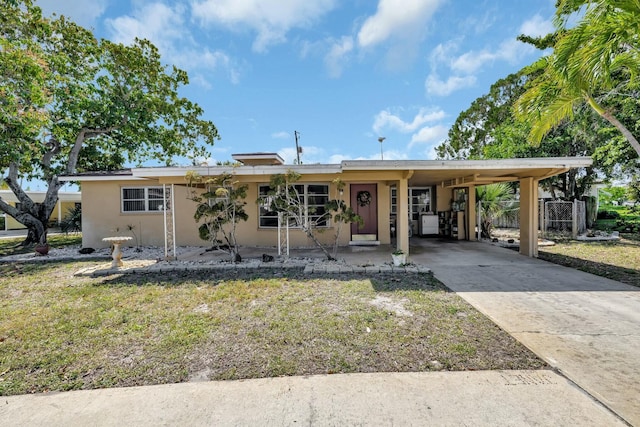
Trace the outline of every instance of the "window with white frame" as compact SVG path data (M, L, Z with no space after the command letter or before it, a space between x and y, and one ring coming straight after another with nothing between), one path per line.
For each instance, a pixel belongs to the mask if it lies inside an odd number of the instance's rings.
M157 186L152 187L123 187L121 190L121 212L162 212L164 205L164 196L163 187Z
M417 221L421 213L427 212L431 211L431 187L408 187L408 207L411 220ZM391 187L390 202L391 203L390 210L391 215L397 215L397 187Z
M296 184L294 187L300 198L304 211L305 219L315 223L319 227L329 227L329 219L325 217L326 211L325 205L329 200L329 185L325 184ZM278 216L277 212L269 210L269 203L264 203L260 205L259 220L259 227L264 228L274 228L278 226ZM267 198L270 189L269 185L259 185L259 194L261 198ZM291 219L290 227L299 227L295 219Z

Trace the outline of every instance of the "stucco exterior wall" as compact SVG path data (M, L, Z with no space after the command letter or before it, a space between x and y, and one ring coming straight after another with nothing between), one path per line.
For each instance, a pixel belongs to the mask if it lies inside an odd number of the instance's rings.
M105 237L120 235L135 237L127 227L131 224L141 246L164 246L164 220L162 212L129 213L121 211L121 187L134 187L161 186L160 181L148 180L131 180L129 181L87 181L82 183L83 229L83 246L97 248L109 246L101 240ZM261 178L259 182L248 182L240 176L239 182L245 182L248 186L245 210L249 218L246 222L241 222L237 225L236 234L240 246L277 247L278 237L278 228L259 228L259 208L257 204L259 184L268 184L268 177ZM198 233L199 224L193 218L196 204L187 198L190 190L182 184L174 186L175 236L177 245L200 246L208 246L207 242L200 239ZM384 244L390 243L389 222L390 190L385 181L378 181L378 219L379 241ZM289 229L289 247L312 247L315 243L299 229ZM325 176L309 176L298 183L329 184L329 198L338 197L336 186ZM333 224L317 235L319 240L325 244L333 243L337 225ZM343 224L340 232L339 245L348 245L350 238L350 225ZM348 201L350 197L348 182L342 197ZM135 238L124 245L136 246Z
M453 196L453 188L444 188L440 186L436 186L436 211L451 211L451 203Z

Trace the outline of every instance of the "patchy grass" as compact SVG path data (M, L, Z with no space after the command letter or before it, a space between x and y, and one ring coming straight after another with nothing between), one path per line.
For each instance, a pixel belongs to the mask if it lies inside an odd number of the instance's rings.
M539 258L561 265L570 267L635 286L640 286L640 241L637 234L623 235L620 241L575 241L569 240L558 242L553 246L539 247Z
M0 395L7 395L59 390L86 389L216 379L231 379L355 372L500 369L537 369L546 364L430 275L345 275L304 277L300 271L196 272L99 278L72 277L87 262L36 264L0 264Z
M4 238L0 239L0 256L7 256L31 252L33 252L33 247L19 247L20 243L25 239L23 237L18 237L14 238ZM49 235L47 240L51 248L58 248L82 244L82 233L71 233L69 234L61 234Z

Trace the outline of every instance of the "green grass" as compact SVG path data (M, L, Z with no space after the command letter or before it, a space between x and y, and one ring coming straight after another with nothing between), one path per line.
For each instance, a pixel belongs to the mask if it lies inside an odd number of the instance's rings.
M104 278L72 277L73 272L87 266L88 262L39 264L0 264L0 395L178 382L199 379L231 379L352 372L451 370L482 369L533 369L545 367L544 363L456 295L448 291L430 275L323 276L303 277L301 272L247 272L243 273L189 272L158 276L146 275L111 276Z
M19 247L20 243L25 239L22 237L17 237L15 238L4 238L0 239L0 256L6 256L25 253L29 252L33 252L33 247ZM75 245L82 245L82 233L70 233L68 234L57 234L48 236L47 241L52 248L58 248Z
M599 230L612 231L616 230L622 232L628 231L628 226L635 226L636 232L640 221L640 213L635 209L625 206L606 205L600 208L599 213L606 212L616 212L619 218L611 219L610 218L604 219L597 219L594 228Z

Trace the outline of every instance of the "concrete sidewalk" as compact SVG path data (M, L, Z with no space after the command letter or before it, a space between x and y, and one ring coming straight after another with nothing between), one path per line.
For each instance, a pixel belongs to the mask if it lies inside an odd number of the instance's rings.
M448 372L357 374L274 378L253 380L191 383L71 392L40 395L4 397L0 403L0 423L4 426L79 426L281 426L305 425L316 426L455 426L525 426L536 425L559 426L624 426L623 422L569 381L552 371L486 371L482 372Z

